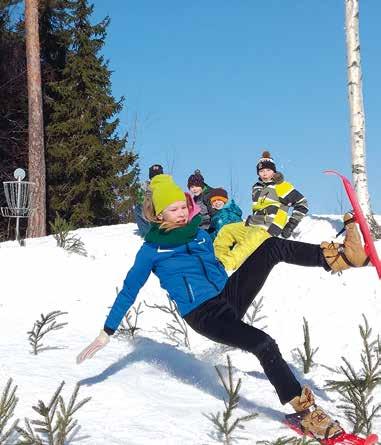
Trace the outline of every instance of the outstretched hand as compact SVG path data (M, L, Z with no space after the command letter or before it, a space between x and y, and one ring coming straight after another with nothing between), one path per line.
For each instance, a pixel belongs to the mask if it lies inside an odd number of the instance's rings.
M108 334L102 329L99 334L93 342L88 346L77 356L76 360L77 364L81 364L84 360L92 358L99 350L103 348L109 343L110 339Z
M283 229L281 233L282 237L285 238L289 238L291 235L293 231L293 228L289 226L286 223L286 225Z

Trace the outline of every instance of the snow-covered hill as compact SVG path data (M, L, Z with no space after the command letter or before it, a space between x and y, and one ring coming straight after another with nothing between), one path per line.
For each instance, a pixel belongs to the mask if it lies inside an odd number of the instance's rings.
M79 399L91 396L92 400L77 412L83 445L210 444L218 443L213 437L214 427L204 414L215 413L223 408L224 392L213 365L226 365L226 351L220 346L190 331L191 350L174 345L161 331L171 319L163 312L142 305L143 314L138 319L139 334L134 341L113 338L109 345L92 359L78 366L74 358L98 333L128 270L142 241L136 234L136 225L128 224L115 226L76 230L88 252L88 258L68 253L56 246L53 237L27 240L24 248L13 242L0 243L1 298L0 304L0 391L11 376L18 386L17 394L19 401L14 414L21 419L38 417L32 408L40 398L47 403L62 380L66 382L62 395L68 399L77 381L81 383ZM338 377L331 369L341 364L340 356L346 356L354 366L360 366L361 339L358 327L365 313L375 337L380 331L381 299L380 282L373 267L346 271L340 276L333 276L321 270L280 264L275 268L260 295L264 298L259 327L266 325L266 331L276 339L284 356L302 382L309 384L320 398L318 402L345 425L349 426L342 414L335 409L334 393L324 391L325 380ZM228 351L234 367L234 379L242 378L240 416L254 410L259 416L247 424L242 436L250 439L249 443L290 435L290 431L282 425L282 415L290 409L281 405L253 355L239 351ZM296 239L319 244L323 240L332 240L341 226L340 216L307 216L297 229ZM50 347L36 356L32 355L27 333L40 316L54 310L69 312L57 320L69 322L62 330L47 334L44 344ZM303 348L303 315L308 320L312 345L320 348L315 357L317 364L307 376L303 375L303 368L295 353L297 347ZM152 304L167 304L166 295L152 274L136 301ZM375 432L381 433L380 419L375 422ZM381 390L377 390L375 403L381 403ZM381 254L381 241L377 248Z

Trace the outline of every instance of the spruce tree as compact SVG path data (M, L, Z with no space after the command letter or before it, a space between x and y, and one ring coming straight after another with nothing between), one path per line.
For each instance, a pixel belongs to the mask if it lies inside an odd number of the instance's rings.
M20 23L15 23L11 19L9 10L17 2L8 0L3 0L0 5L0 188L0 207L7 207L3 190L2 181L14 181L13 171L18 167L26 169L27 165L27 103L26 80L26 68L23 30ZM0 241L14 237L9 231L9 226L13 230L14 224L9 225L9 220L0 216Z
M70 31L68 27L71 19L70 9L71 7L71 0L41 0L39 4L39 29L40 37L44 95L44 118L46 118L46 105L49 105L49 101L55 99L50 95L49 82L62 78L62 72L65 66L67 54L69 50L70 42Z
M49 122L46 129L47 166L48 188L48 219L53 221L57 213L76 227L103 225L129 221L132 215L132 208L138 188L138 176L137 155L127 149L127 136L120 137L117 132L119 121L116 115L122 110L123 98L118 101L111 94L111 73L106 62L100 53L105 41L107 27L110 21L107 17L98 24L90 24L90 18L94 8L85 0L71 0L68 27L70 34L70 45L66 55L60 79L49 82L47 87L53 100L49 104L50 109Z

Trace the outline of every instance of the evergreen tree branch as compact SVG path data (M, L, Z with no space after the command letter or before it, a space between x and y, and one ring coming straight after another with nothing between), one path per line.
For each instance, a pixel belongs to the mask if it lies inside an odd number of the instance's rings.
M32 347L32 351L35 356L40 352L41 352L43 348L43 344L41 342L43 338L48 332L55 331L62 329L64 326L68 324L67 322L61 323L57 323L56 318L59 316L67 314L68 313L56 310L49 313L47 315L41 314L41 320L38 320L35 322L32 330L27 332L29 335L29 342Z
M147 302L144 302L147 307L160 310L163 312L172 316L172 323L166 323L167 329L159 330L159 332L163 333L167 338L178 345L183 345L190 349L190 344L187 325L179 313L176 305L174 301L167 294L168 302L168 306L155 304L150 306Z
M229 355L227 356L228 366L228 378L226 379L223 375L220 369L216 366L215 369L227 395L227 400L224 400L225 411L215 414L211 413L205 416L210 420L211 420L217 431L217 435L222 439L225 445L230 445L234 439L233 434L236 429L244 429L244 423L255 418L258 413L252 413L232 420L233 411L238 407L240 398L239 395L239 391L241 387L241 379L238 379L237 384L234 385L232 364Z
M304 343L304 354L298 347L297 350L298 354L303 363L303 369L305 374L309 373L310 370L313 364L313 358L319 348L313 349L311 346L309 327L308 323L305 317L303 317L304 325L303 323Z
M65 382L63 381L58 387L47 406L41 399L37 405L32 407L42 418L34 420L25 419L25 428L17 427L17 431L21 437L21 441L18 445L66 445L69 435L73 432L75 428L79 429L77 420L73 419L74 414L92 398L88 397L77 403L77 398L79 390L79 384L77 384L72 394L67 407L61 394ZM73 440L73 433L70 439ZM42 437L37 434L40 433Z
M18 424L19 420L17 419L13 422L11 426L6 431L6 427L9 421L14 415L14 410L18 402L16 395L17 386L12 387L13 380L10 378L7 383L3 391L2 396L0 400L0 445L6 445L11 437L14 433Z
M381 404L373 405L373 390L380 384L381 380L380 341L378 336L376 340L371 340L372 331L364 314L363 313L364 325L358 326L363 343L363 347L360 356L362 368L357 372L347 359L342 357L345 366L340 366L341 374L346 378L343 380L330 380L326 381L326 388L329 390L336 390L339 394L341 398L341 403L338 407L343 410L348 420L353 426L353 432L370 434L372 430L373 420L378 417L381 410Z

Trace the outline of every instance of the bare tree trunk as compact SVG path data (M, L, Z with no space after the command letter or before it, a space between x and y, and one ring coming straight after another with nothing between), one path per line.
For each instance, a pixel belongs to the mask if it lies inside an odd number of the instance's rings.
M352 174L354 185L359 201L361 207L371 227L373 233L377 238L381 237L381 230L375 221L371 207L368 189L368 184L366 166L365 123L365 119L362 90L362 78L360 49L359 28L359 0L345 0L345 14L347 55L348 89L348 96L350 108L351 134L352 166Z
M34 204L35 210L29 219L28 224L28 235L32 237L46 236L46 196L44 142L42 101L41 82L40 49L38 22L38 0L25 0L25 19L26 41L27 74L28 84L28 133L29 141L28 145L29 153L29 180L35 183L34 194Z

